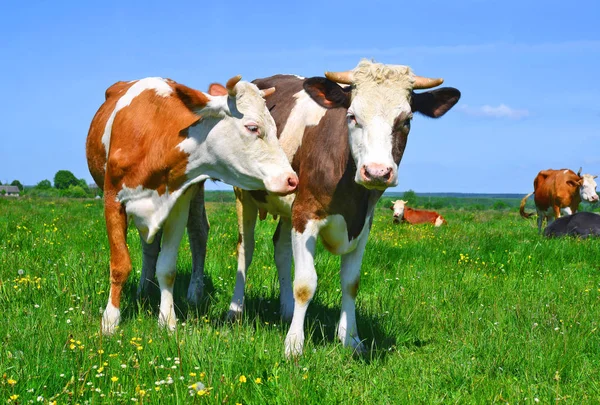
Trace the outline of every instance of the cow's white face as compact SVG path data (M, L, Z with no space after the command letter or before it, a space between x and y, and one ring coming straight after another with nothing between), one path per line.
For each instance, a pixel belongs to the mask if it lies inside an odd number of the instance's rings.
M598 176L593 176L589 174L585 174L581 176L583 181L579 191L582 200L593 203L598 202L599 198L596 192L597 183L594 179Z
M391 208L393 212L393 218L398 221L402 220L404 213L405 206L407 202L408 201L401 200L397 200L392 202L392 204L393 204Z
M251 83L240 81L235 86L234 90L227 95L213 96L207 106L199 114L217 115L219 120L206 138L208 152L212 158L211 176L238 187L252 190L263 189L276 194L288 194L296 190L298 179L277 140L275 123L266 106L263 92Z
M412 87L409 76L399 76L399 80L386 81L379 83L371 78L357 83L352 91L352 100L347 112L347 123L351 152L357 168L355 179L357 183L369 188L383 190L397 185L398 171L398 164L393 153L395 144L395 136L403 137L402 144L406 145L406 138L410 130L410 121L413 115L410 102Z
M460 99L460 92L453 88L444 88L421 93L413 93L416 77L407 66L395 65L385 65L364 60L354 69L341 75L327 73L328 77L339 76L341 83L351 84L351 87L342 88L331 80L320 78L310 78L305 81L304 88L315 101L325 108L334 108L345 107L347 111L347 126L351 153L356 165L355 182L367 188L381 190L398 185L398 169L406 144L413 112L418 112L433 118L441 117ZM441 84L441 79L436 84Z

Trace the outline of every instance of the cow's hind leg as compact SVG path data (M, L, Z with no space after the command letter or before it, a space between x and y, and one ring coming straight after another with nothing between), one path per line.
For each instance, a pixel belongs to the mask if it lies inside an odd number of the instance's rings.
M112 334L119 323L120 319L120 303L123 286L126 282L131 271L131 262L126 242L127 230L127 218L125 207L115 199L114 193L105 192L105 217L109 243L110 253L110 281L111 283L108 302L102 317L102 332L105 334Z
M188 289L187 298L189 302L195 305L199 304L204 292L204 270L206 254L207 241L210 227L206 213L204 198L204 182L198 186L198 190L190 204L189 215L187 225L189 242L192 255L192 272L190 282Z
M152 243L146 243L140 232L140 238L143 256L142 257L142 270L137 291L137 295L138 299L144 295L148 294L149 287L155 276L158 256L160 252L160 247L162 235L162 229L156 235Z
M247 191L241 190L236 188L236 206L238 225L238 244L237 248L238 260L238 266L236 276L236 282L233 295L228 314L228 319L232 320L241 317L243 311L244 301L244 295L246 276L247 271L252 261L255 243L254 236L254 231L258 212L258 208Z
M188 218L190 201L194 194L194 190L189 190L178 199L173 207L163 227L163 235L162 248L158 258L156 269L156 273L161 293L161 297L159 319L159 324L163 326L167 326L170 330L174 330L176 323L176 317L174 309L173 290L176 273L176 264L178 251Z
M294 307L294 299L292 287L291 273L292 257L291 228L291 219L282 217L280 220L273 238L274 248L274 257L278 273L280 289L280 314L283 319L287 321L292 319Z

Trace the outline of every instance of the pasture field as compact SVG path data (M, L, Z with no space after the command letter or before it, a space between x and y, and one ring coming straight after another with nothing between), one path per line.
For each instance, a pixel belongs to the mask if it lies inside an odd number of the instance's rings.
M304 356L286 361L282 346L288 328L278 317L278 285L270 239L276 223L271 219L258 223L256 251L248 278L245 315L240 323L224 322L235 280L237 235L234 203L207 203L211 225L206 274L206 298L199 308L187 306L185 298L191 260L187 239L180 250L176 288L179 324L173 335L157 327L157 290L140 303L134 299L141 266L141 250L136 230L130 228L128 240L134 266L123 301L123 322L114 337L100 335L101 313L107 302L109 257L101 200L0 199L0 302L3 320L0 324L0 403L105 403L334 404L338 403L367 404L600 403L600 240L546 239L538 235L534 221L521 220L516 210L437 209L450 223L441 229L393 225L388 204L380 203L363 263L360 293L357 302L359 331L370 351L360 358L341 346L333 336L340 306L339 259L319 247L316 263L319 279L317 293L307 315L307 339Z

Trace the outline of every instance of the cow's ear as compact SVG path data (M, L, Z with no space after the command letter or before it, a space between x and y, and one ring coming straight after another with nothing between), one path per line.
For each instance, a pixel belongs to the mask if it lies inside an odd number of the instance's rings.
M343 90L343 88L336 83L328 79L321 77L314 77L305 80L303 85L304 89L310 96L313 100L323 107L328 109L342 107L347 109L350 105L350 93Z
M461 94L459 90L450 87L446 87L430 91L419 93L414 93L413 91L411 106L413 112L418 112L432 118L438 118L442 116L454 106L459 101Z
M227 95L228 93L226 88L222 85L218 83L212 83L209 87L208 92L210 95L215 96L220 96Z
M393 205L389 207L391 211L392 210L393 211L394 210L394 206Z

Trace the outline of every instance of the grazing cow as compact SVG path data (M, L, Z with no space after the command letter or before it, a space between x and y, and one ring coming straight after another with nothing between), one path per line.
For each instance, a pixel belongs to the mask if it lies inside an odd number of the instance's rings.
M234 317L242 311L246 271L251 262L254 246L254 230L257 214L268 212L281 217L274 236L275 258L279 276L282 318L293 317L285 342L285 356L302 354L304 342L304 320L308 306L314 295L317 284L317 275L314 264L316 241L319 236L328 251L341 256L341 272L342 302L337 334L342 343L359 351L364 349L356 329L355 300L358 292L361 263L371 226L375 205L384 190L397 184L397 170L405 148L413 114L417 112L433 118L441 117L460 99L460 92L452 87L417 93L414 89L427 89L441 85L442 79L430 79L417 76L406 66L378 64L363 60L354 70L306 79L290 75L279 75L254 81L260 88L277 87L277 93L266 101L277 125L279 141L300 178L297 194L280 197L267 192L236 189L239 234L237 279L229 314ZM291 286L291 268L292 250L295 264L295 278Z
M520 205L520 215L525 218L531 217L534 213L525 213L525 207L526 201L533 193L538 217L537 222L538 228L538 232L541 233L543 221L546 218L550 224L554 218L558 219L561 215L561 210L568 215L576 213L578 209L579 204L582 200L594 203L598 201L598 196L596 192L596 182L593 180L598 176L593 176L589 174L581 175L581 169L576 173L568 169L562 169L558 170L548 169L539 172L534 181L534 191L523 198Z
M126 242L127 219L132 219L144 242L151 245L162 228L163 245L155 263L161 295L159 323L173 329L176 323L172 294L175 276L177 252L188 218L190 202L197 196L199 185L208 178L217 178L236 186L253 189L265 189L275 194L286 195L297 188L298 179L276 139L275 123L267 108L263 98L273 93L274 89L261 90L237 76L228 81L226 87L213 84L224 95L214 96L190 88L168 79L148 78L130 82L117 82L106 91L106 100L93 118L87 138L86 151L90 171L97 184L104 190L105 214L110 251L110 273L111 287L107 306L102 317L102 331L111 334L120 320L120 300L123 286L131 270L131 262Z
M417 224L430 223L437 227L447 223L445 219L441 215L434 211L418 210L406 207L407 201L401 200L395 200L390 208L393 212L394 223L399 223L402 221L408 222L410 224Z
M544 231L544 235L548 237L575 236L584 239L590 236L600 236L600 215L589 212L580 212L559 218L547 226Z

